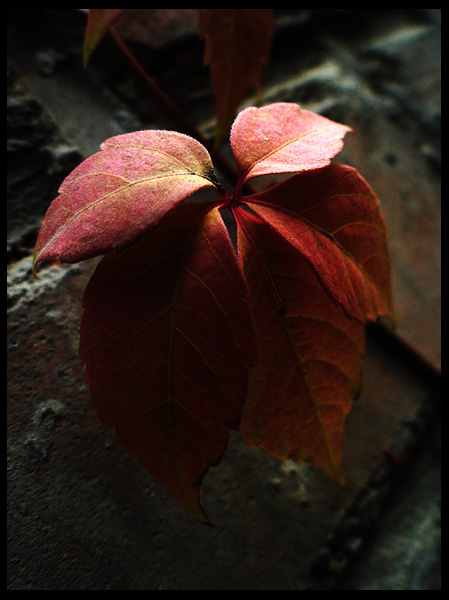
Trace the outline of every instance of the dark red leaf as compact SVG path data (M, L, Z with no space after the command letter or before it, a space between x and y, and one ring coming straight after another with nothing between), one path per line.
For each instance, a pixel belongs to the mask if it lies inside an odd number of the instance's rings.
M341 309L332 303L307 263L289 243L268 225L239 208L236 212L239 226L239 250L245 274L252 293L252 305L259 347L259 364L250 371L248 392L241 428L250 446L261 446L276 457L313 465L323 469L340 484L344 479L341 456L345 419L352 405L353 398L359 386L364 348L364 327L354 321L348 320Z
M240 104L249 90L259 84L262 68L268 57L273 26L273 9L200 9L199 32L205 39L205 62L211 67L211 79L216 103L217 133L217 141L220 143L226 135Z
M393 318L389 255L386 242L387 237L385 224L379 210L379 202L373 191L353 168L336 165L322 169L298 175L262 193L246 198L248 205L295 248L308 263L332 301L341 306L349 318L353 318L364 324L375 320L380 316Z
M152 474L179 503L198 519L208 521L198 500L200 482L209 465L219 462L228 442L229 429L238 427L246 394L248 365L254 363L256 351L252 320L249 310L249 293L218 209L203 203L189 203L181 206L138 242L119 254L112 253L103 258L89 283L84 296L79 355L86 364L86 375L97 411L104 425L113 425L125 449Z

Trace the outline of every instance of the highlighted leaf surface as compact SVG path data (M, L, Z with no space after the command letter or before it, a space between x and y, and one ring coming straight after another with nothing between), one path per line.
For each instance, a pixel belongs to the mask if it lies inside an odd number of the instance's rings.
M237 162L239 175L238 190L248 180L256 176L279 173L289 173L315 169L328 165L330 161L343 147L343 138L350 128L332 121L324 117L300 108L298 105L289 103L278 103L259 108L251 107L240 112L233 124L230 137L232 149Z
M123 446L139 462L196 518L207 521L199 501L200 482L208 466L219 461L228 443L229 429L238 427L246 394L248 365L254 363L256 352L248 290L219 212L202 203L189 203L180 207L163 221L158 227L125 251L103 257L84 294L80 347L80 356L86 364L86 375L97 411L104 424L114 426Z
M173 132L155 130L130 133L111 138L102 144L101 151L85 160L65 179L59 190L60 194L52 203L46 214L36 245L35 263L48 259L59 258L60 262L72 263L103 254L108 251L125 247L140 237L144 232L158 223L161 218L194 192L205 187L214 187L214 171L208 152L201 144L189 136Z

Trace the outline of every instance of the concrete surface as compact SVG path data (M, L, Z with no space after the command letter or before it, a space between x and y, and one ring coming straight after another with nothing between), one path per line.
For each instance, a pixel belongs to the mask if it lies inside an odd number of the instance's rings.
M369 329L362 389L348 421L345 445L346 487L339 488L314 469L277 461L262 451L250 450L235 433L219 468L209 470L201 492L206 511L221 527L209 528L195 522L122 450L113 432L102 429L95 415L77 353L81 297L96 261L61 268L43 267L38 283L30 278L31 254L42 219L64 176L109 136L139 128L176 128L104 43L85 72L80 65L85 16L73 9L27 9L8 12L8 590L168 590L441 589L440 529L439 392L437 372L440 362L440 69L441 9L337 10L278 10L270 62L264 72L261 93L247 102L292 101L347 124L356 130L337 161L356 166L377 192L389 227L399 334L426 358L430 367L418 362L376 328ZM189 23L176 29L176 39L134 47L148 69L206 136L212 132L213 100L199 44Z

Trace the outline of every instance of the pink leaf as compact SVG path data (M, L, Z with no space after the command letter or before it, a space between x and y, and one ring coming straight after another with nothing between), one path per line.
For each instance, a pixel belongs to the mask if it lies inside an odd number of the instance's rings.
M173 132L153 130L134 132L111 138L103 143L100 152L88 158L65 179L59 190L60 194L49 207L38 238L35 251L35 265L42 260L57 258L62 262L72 263L103 254L108 251L125 247L137 239L147 230L157 224L161 218L194 192L205 187L215 187L215 177L210 157L206 149L198 142L189 136Z
M309 111L300 109L298 105L290 103L278 103L259 108L251 107L244 110L237 116L231 130L231 146L238 165L238 180L237 191L239 191L245 182L254 177L267 174L296 172L318 168L328 165L330 161L343 147L343 137L351 129Z

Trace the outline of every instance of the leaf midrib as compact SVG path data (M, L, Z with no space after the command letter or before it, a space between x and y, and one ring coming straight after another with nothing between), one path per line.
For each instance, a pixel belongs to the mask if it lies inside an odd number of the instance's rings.
M254 162L252 162L250 167L245 171L244 176L244 181L248 180L248 175L253 171L256 166L289 145L297 142L303 138L318 132L319 131L326 128L326 125L322 125L322 126L315 128L293 138L282 144L275 149L267 153Z
M281 319L291 347L297 359L297 365L303 376L309 393L309 397L313 407L314 413L321 429L322 435L333 472L338 480L340 476L340 471L335 461L331 448L330 441L327 434L321 411L311 385L308 379L307 371L304 367L305 359L303 352L294 339L293 329L288 326L289 321L286 313L282 315L276 309L276 313ZM254 243L249 233L240 219L239 224L242 228L255 253L262 265L266 280L273 295L277 308L283 308L283 298L275 279L258 248ZM294 451L291 448L290 452Z
M39 251L39 255L43 252L77 219L85 212L95 209L98 205L111 197L135 186L141 185L159 179L177 178L181 180L190 176L202 178L209 182L212 186L213 185L207 177L196 173L183 173L153 176L133 181L114 189L92 202L84 206L75 213L62 224L52 235L47 243L43 245ZM106 175L103 173L94 173L96 174L86 175L81 177L93 177L102 175ZM177 184L181 182L178 180Z

